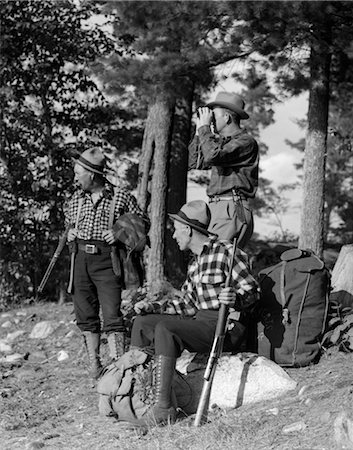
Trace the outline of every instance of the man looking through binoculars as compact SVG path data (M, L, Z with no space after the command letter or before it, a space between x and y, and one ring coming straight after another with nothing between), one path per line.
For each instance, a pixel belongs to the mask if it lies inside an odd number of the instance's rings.
M247 199L254 197L257 189L259 155L257 142L246 130L240 127L240 121L249 118L248 114L244 111L245 101L236 93L220 92L213 101L197 110L196 133L189 147L189 169L211 169L211 176L207 192L211 214L211 221L209 227L209 231L218 235L219 239L236 240L239 247L243 248L249 240L253 232L253 215Z

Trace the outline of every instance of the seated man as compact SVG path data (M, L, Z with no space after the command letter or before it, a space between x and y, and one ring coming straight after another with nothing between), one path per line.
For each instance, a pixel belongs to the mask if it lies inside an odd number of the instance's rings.
M187 278L179 295L171 301L150 303L146 301L136 302L135 309L138 314L133 325L131 337L131 348L138 348L151 355L155 355L157 365L156 374L156 402L144 423L156 423L175 422L176 410L171 397L171 387L176 361L184 349L194 352L209 353L213 342L217 322L220 303L224 303L238 311L246 311L258 298L258 285L249 272L246 255L241 249L236 250L232 268L230 268L233 247L230 241L218 241L216 235L211 235L207 230L210 220L210 210L205 202L198 200L185 204L177 214L168 214L174 222L175 230L173 236L181 250L191 250L195 257L188 270ZM232 270L230 287L224 287L230 269Z

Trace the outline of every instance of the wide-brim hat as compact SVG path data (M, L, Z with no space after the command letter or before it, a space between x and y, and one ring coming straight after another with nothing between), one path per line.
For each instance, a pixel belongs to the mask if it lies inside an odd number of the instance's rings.
M79 158L74 160L75 164L78 164L88 171L92 172L97 174L104 175L106 161L103 152L99 148L95 147L83 152L79 157Z
M248 119L249 115L244 111L245 105L244 101L238 94L231 92L219 92L216 97L215 100L205 105L210 108L219 107L225 108L230 110L236 113L242 119Z
M171 219L182 223L189 226L199 232L207 236L214 235L214 233L208 231L207 229L209 225L211 217L210 211L207 203L201 200L195 200L184 204L177 214L168 214Z

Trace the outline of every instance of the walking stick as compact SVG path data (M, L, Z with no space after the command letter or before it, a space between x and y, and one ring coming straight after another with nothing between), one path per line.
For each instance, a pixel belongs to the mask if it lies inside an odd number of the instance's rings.
M70 224L69 226L67 226L64 232L59 241L58 245L50 262L43 277L39 286L37 290L36 299L37 301L40 293L41 294L42 293L50 275L53 269L55 264L59 257L66 243L67 237L70 228Z
M200 426L201 422L205 422L207 418L207 412L212 385L218 360L222 352L226 329L226 325L228 314L228 306L222 303L220 306L214 340L205 371L203 388L201 394L195 418L194 425L196 427ZM225 287L229 287L231 280L233 266L237 240L234 238L233 247L233 251L228 275L226 280Z

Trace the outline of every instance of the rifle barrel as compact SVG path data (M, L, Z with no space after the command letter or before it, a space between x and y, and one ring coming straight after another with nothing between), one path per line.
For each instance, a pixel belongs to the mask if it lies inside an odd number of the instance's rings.
M68 225L60 239L56 249L48 266L39 286L37 290L37 296L38 298L38 294L42 293L56 262L58 259L66 243L67 237L69 230L72 226Z

